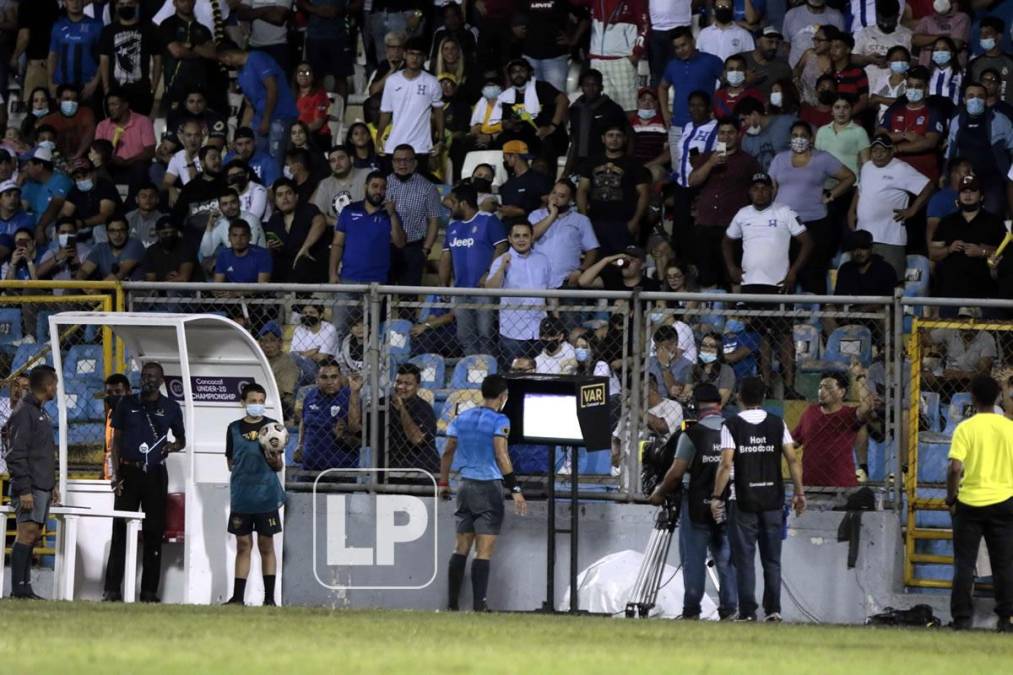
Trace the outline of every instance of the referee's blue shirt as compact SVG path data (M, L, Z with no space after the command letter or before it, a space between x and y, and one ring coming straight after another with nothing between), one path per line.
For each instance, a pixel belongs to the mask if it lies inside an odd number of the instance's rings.
M481 406L467 410L454 419L448 427L447 436L457 440L455 459L460 468L460 475L464 478L474 480L498 480L503 477L496 461L493 441L495 437L500 436L505 438L509 437L510 425L508 417L487 407Z

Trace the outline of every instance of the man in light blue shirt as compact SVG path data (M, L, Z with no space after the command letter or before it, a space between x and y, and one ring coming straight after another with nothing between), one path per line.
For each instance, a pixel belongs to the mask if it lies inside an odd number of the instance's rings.
M576 189L569 180L564 179L556 182L548 198L548 207L535 210L529 216L529 222L533 225L534 251L549 258L551 271L550 288L579 287L578 281L581 273L595 263L599 254L599 244L589 218L572 208L576 195Z
M460 288L479 288L484 282L492 260L506 251L507 241L503 225L495 215L478 211L478 193L471 184L462 183L453 190L446 200L454 219L447 226L444 246L439 265L439 277L442 285ZM491 310L463 307L468 304L487 305L489 298L471 296L455 296L454 311L458 339L466 355L477 354L493 354L493 314Z
M530 223L520 222L512 225L508 236L511 249L493 261L484 285L488 288L547 290L551 288L551 264L548 257L532 249L533 229ZM499 300L501 306L499 323L501 360L506 368L518 357L532 356L536 353L535 342L539 336L540 322L546 315L544 297L504 297Z
M456 453L461 452L457 462L462 481L457 500L456 518L457 522L456 547L449 564L449 586L448 609L456 612L468 554L474 544L476 554L471 567L474 611L487 611L486 600L490 561L503 520L503 487L509 489L518 515L525 515L527 510L525 500L514 475L507 444L510 431L510 419L501 413L508 396L507 380L500 375L489 375L481 382L483 404L462 413L452 421L447 430L448 442L442 458L439 485L441 497L450 499L449 475Z

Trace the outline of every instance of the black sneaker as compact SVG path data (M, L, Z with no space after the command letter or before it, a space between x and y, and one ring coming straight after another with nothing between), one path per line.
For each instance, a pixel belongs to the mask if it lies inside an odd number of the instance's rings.
M224 605L234 605L245 606L245 602L241 599L237 598L234 596L229 598L226 602L222 603L224 607Z
M266 607L270 606L272 607L277 606L274 600L265 598L264 604L262 605Z
M748 615L744 616L742 615L734 617L733 622L743 623L744 622L756 622L758 618L754 615Z
M32 600L46 600L46 598L38 595L32 590L31 586L26 586L20 590L14 591L11 596L13 599Z
M123 602L123 598L121 593L117 591L105 591L102 598L102 602Z
M145 603L160 603L160 599L157 593L142 591L139 598L140 602Z
M698 621L700 618L699 614L695 615L688 615L684 614L677 617L676 616L676 620L689 621Z
M447 611L452 612L456 612L460 611L458 605L449 605L448 603L447 610Z
M951 621L948 627L955 631L965 631L973 629L973 624L972 620L968 619L959 619Z

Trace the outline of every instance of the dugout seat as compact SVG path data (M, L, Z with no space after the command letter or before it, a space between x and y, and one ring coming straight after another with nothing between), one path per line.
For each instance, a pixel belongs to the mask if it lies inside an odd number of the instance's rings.
M822 355L822 342L820 334L817 328L811 324L797 324L793 326L793 339L795 346L795 355L797 363L813 359L819 360Z
M421 376L421 387L429 391L443 388L445 384L445 362L443 357L438 354L429 353L418 355L408 361L419 368Z
M487 375L497 373L497 362L493 356L485 354L477 354L463 357L454 368L449 388L456 390L463 389L479 389L483 381Z
M401 363L409 359L411 352L411 334L412 322L405 319L397 319L382 323L380 331L384 338L384 345L390 357L392 362Z
M854 358L863 366L867 367L871 364L872 356L872 334L868 327L859 325L847 325L835 329L828 339L822 358L802 361L802 370L808 372L832 370L846 371Z
M78 381L99 382L103 381L104 367L102 349L100 345L83 344L73 346L68 350L63 369L63 376L66 382Z
M23 344L18 346L13 359L11 369L12 372L16 371L27 364L26 372L35 366L44 364L52 366L52 356L47 344L42 345L36 344ZM44 355L39 352L45 351Z

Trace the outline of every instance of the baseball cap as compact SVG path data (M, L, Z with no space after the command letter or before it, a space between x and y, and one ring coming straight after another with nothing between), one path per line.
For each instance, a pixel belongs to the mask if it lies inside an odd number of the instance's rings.
M263 337L269 334L276 336L274 337L282 338L283 334L282 327L274 320L268 322L262 327L258 333L258 337Z
M34 160L51 163L53 162L53 157L52 150L47 147L38 146L34 150L29 159Z
M154 229L156 232L171 227L174 229L179 230L180 228L170 215L164 215L157 219Z
M209 138L227 138L227 128L224 121L219 120L215 122L209 131Z
M637 98L645 94L649 94L657 101L657 91L649 87L641 87L637 93Z
M641 248L637 246L633 245L629 245L624 249L623 253L629 257L636 258L642 261L646 259L646 255L645 251Z
M552 335L565 334L565 328L561 320L555 317L547 317L541 320L540 325L539 335Z
M959 192L968 191L981 191L980 184L976 176L972 175L967 175L962 178L959 187Z
M891 139L886 133L880 133L875 135L871 143L871 146L875 146L878 145L884 148L889 149L893 149L894 147L893 141Z
M69 168L70 175L80 172L87 172L94 169L93 163L86 157L82 157L72 161Z
M0 148L0 162L7 162L12 161L13 158L11 153L8 150Z
M504 144L501 151L505 154L512 154L529 155L529 150L528 145L524 142L519 140L511 140Z
M512 68L519 65L525 67L528 71L532 71L532 66L528 60L524 58L514 58L509 61L506 66L505 70L508 72Z
M856 230L848 233L844 241L844 250L849 252L857 249L861 249L865 250L873 247L874 240L871 232L864 230Z
M244 138L255 139L255 135L253 130L249 127L238 127L234 135L234 140L237 139Z
M976 319L981 318L982 315L980 307L968 306L958 308L957 316L959 317Z
M440 73L437 79L441 81L444 80L448 80L455 84L458 84L458 79L456 75L452 73L448 72Z
M721 403L721 396L717 387L711 383L703 383L696 386L693 391L694 398L699 403Z
M783 39L783 34L778 29L773 26L768 25L763 29L762 33L762 37L771 37L779 39Z
M413 37L408 40L405 45L405 51L411 51L420 52L424 54L428 53L428 45L426 39L419 37Z
M20 188L17 183L13 180L7 180L0 183L0 194L2 194L12 190L20 191Z
M758 172L753 174L750 182L751 184L762 183L772 187L772 180L768 174L764 172Z

